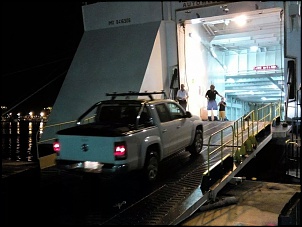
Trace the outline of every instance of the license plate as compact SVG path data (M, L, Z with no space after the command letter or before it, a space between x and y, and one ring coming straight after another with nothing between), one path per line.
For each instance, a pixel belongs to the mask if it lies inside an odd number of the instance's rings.
M88 161L85 162L84 163L84 169L92 169L97 170L95 169L101 170L103 165L105 165L98 162L94 162Z

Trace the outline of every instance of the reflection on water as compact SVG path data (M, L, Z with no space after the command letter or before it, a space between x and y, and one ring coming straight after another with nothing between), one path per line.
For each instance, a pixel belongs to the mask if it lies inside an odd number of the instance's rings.
M36 145L37 141L41 138L41 134L43 133L43 128L45 123L42 121L1 121L1 125L2 153L2 159L12 160L17 161L27 161L29 162L37 160L37 152Z

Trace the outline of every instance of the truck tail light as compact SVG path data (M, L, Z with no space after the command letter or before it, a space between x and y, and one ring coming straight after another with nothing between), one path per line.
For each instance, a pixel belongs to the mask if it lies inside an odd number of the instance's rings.
M115 160L122 160L127 158L127 150L126 143L124 142L115 142L114 149L114 154Z
M59 155L60 149L60 144L58 140L57 140L55 141L54 141L53 145L53 149L56 154L57 152L57 155Z

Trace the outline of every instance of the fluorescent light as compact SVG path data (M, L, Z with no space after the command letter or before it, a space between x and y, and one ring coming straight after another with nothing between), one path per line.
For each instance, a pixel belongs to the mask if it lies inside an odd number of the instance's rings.
M256 52L258 50L258 46L251 46L250 49L250 51Z
M228 78L226 81L226 82L231 83L235 83L235 80L232 78Z

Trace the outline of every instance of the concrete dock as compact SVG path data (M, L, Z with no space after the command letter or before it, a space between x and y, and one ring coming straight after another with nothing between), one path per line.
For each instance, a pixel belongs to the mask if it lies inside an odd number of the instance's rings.
M233 196L238 199L238 203L215 208L210 210L198 211L188 219L181 224L184 226L277 226L281 224L278 221L282 210L290 200L296 193L301 193L301 184L282 184L278 183L244 180L236 184L229 183L225 188L220 191L217 197L217 201L218 201L224 198ZM300 216L299 221L300 223Z

